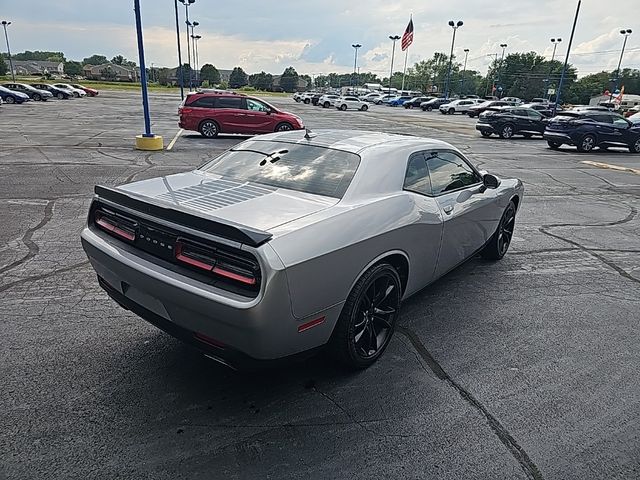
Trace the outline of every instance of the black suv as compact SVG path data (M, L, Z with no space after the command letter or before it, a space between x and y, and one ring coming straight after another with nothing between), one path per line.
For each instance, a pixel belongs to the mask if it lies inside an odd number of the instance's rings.
M433 99L433 97L426 97L420 96L422 97L414 97L407 101L406 101L402 104L405 109L410 109L416 107L416 108L420 107L421 104Z
M505 106L512 106L513 104L509 102L499 100L495 101L490 100L473 106L468 109L467 115L472 118L478 116L485 111L490 108Z
M527 137L534 135L543 135L547 122L546 118L540 113L530 108L516 107L500 107L489 109L480 115L476 128L485 137L489 137L493 134L497 134L502 138L508 139L517 134Z
M550 148L557 149L564 144L575 145L579 152L590 152L596 147L603 149L610 147L626 147L633 153L640 153L640 125L635 125L619 115L611 112L592 110L564 112L548 121L544 136Z
M428 101L421 103L420 107L423 111L427 111L438 110L441 105L451 102L454 99L439 98L435 98Z

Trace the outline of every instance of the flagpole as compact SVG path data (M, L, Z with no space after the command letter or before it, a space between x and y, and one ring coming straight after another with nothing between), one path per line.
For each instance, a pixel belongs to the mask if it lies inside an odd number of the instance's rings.
M409 48L408 46L405 52L405 57L403 75L401 91L404 91L405 82L406 72L407 61Z

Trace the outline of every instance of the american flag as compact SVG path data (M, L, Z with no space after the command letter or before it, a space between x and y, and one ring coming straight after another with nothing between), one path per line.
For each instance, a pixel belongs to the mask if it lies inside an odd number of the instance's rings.
M413 40L413 32L414 30L412 18L411 18L409 23L402 37L401 43L402 49L402 51L404 51L412 44Z

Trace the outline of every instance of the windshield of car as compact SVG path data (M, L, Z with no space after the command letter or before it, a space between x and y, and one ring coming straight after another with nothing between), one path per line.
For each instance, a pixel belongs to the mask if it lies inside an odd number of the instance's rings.
M342 198L348 187L359 165L360 157L352 153L323 147L282 142L249 140L226 152L198 169L209 173L244 181L248 181L298 191L337 198Z

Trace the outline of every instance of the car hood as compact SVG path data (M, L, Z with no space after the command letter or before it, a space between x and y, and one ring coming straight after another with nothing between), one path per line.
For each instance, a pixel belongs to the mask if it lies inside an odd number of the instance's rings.
M121 191L128 192L160 202L169 207L176 207L193 215L228 221L256 229L267 231L328 208L338 203L339 199L300 192L210 174L197 171L184 173L141 181L118 187Z

